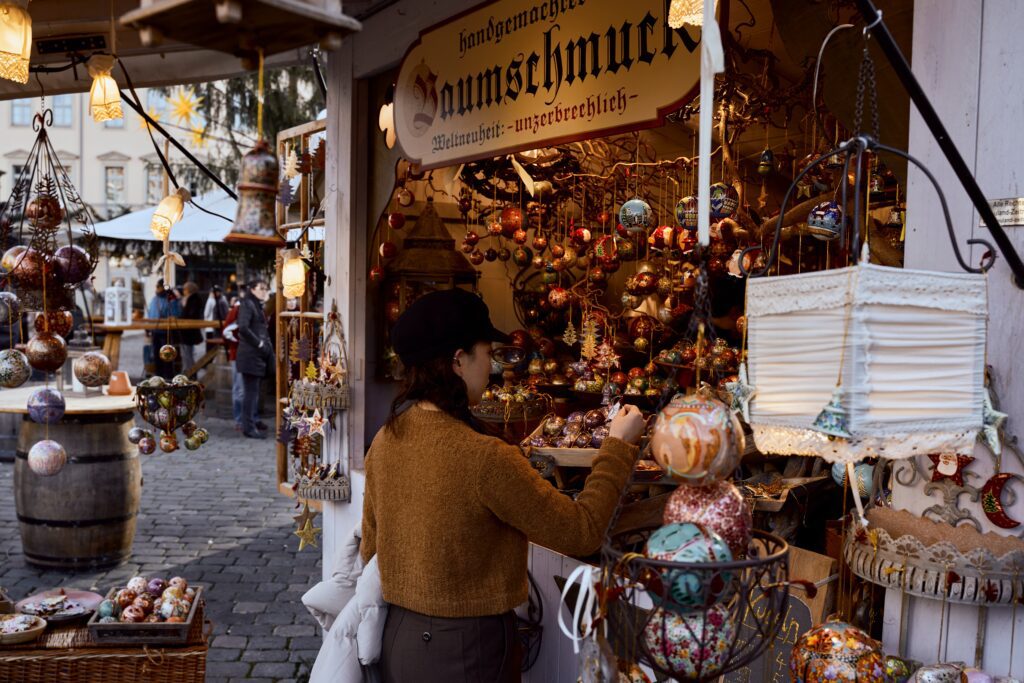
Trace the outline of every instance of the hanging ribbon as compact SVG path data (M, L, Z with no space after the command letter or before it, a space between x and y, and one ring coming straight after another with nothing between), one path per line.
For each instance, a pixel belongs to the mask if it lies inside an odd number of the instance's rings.
M580 653L580 643L592 635L594 628L594 622L593 613L597 598L596 584L600 577L600 568L582 564L575 569L567 579L562 591L559 604L564 604L573 586L578 584L578 592L572 616L572 629L564 623L564 610L558 610L558 624L562 633L572 641L575 655Z
M170 283L172 268L175 265L183 267L186 265L182 256L178 253L171 250L169 246L169 236L163 239L163 253L156 263L154 270L158 271L163 268L165 282Z
M715 74L725 71L724 55L719 28L715 15L715 0L704 0L704 14L701 41L702 45L699 124L698 209L698 241L701 246L709 246L711 143L713 122Z

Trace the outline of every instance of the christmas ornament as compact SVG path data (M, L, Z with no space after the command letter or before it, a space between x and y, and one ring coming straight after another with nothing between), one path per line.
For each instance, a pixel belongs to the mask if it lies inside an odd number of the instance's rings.
M14 270L27 248L25 245L16 245L6 250L0 260L0 266L5 272L10 273Z
M668 523L652 533L646 544L645 555L652 560L689 564L704 563L731 562L733 558L731 551L721 536L693 523ZM722 599L733 578L729 572L718 573L690 570L661 568L659 572L668 603L664 604L661 596L652 592L651 596L656 605L677 610L705 608Z
M155 452L157 444L153 436L143 436L138 443L138 449L140 454L145 455L150 455Z
M735 558L745 556L753 526L752 513L739 489L729 481L724 480L702 486L680 486L672 494L666 504L663 514L663 523L667 524L687 522L700 525L704 528L717 534L724 539Z
M322 529L313 526L312 520L307 519L302 527L292 533L299 538L299 551L302 551L307 545L318 549L317 536Z
M512 253L512 259L515 264L520 267L525 267L529 265L533 259L533 255L529 248L521 246L515 249Z
M501 231L506 237L510 237L518 230L522 228L523 224L523 212L519 207L509 206L503 209L501 213L500 220Z
M569 291L561 287L556 286L549 291L547 300L553 310L560 311L567 309L572 301L572 296Z
M857 489L857 493L861 499L866 500L870 498L873 492L873 480L874 468L870 465L862 463L855 466L854 471ZM838 462L832 465L831 472L832 477L838 486L843 487L847 486L847 468L845 463Z
M485 257L483 252L478 249L474 249L469 255L469 260L472 264L476 266L481 265L484 261Z
M43 387L34 391L30 396L27 402L28 415L32 421L41 424L55 424L59 422L65 413L65 400L62 394L54 388Z
M934 465L931 481L936 482L946 479L951 479L957 486L964 487L964 469L976 458L969 456L946 453L934 454L928 454Z
M524 245L528 238L528 233L520 227L512 233L512 241L519 245Z
M109 359L102 353L98 351L90 351L75 359L72 365L74 375L83 386L90 387L99 387L104 385L109 381L112 370Z
M177 358L178 354L176 347L174 345L166 344L159 349L158 354L161 360L165 362L172 362Z
M379 247L379 253L382 259L390 259L396 257L398 249L396 245L392 242L388 241L383 241Z
M12 325L19 320L20 312L20 303L16 295L12 292L0 292L0 325L6 322L8 326Z
M711 483L731 474L738 464L744 445L742 428L734 415L721 401L697 395L677 394L657 416L651 436L650 447L654 460L670 475L691 484Z
M983 426L981 436L986 444L996 457L1000 456L1002 451L1002 445L999 435L999 430L1008 417L1007 413L1001 412L994 408L991 398L991 393L987 388L983 397Z
M78 245L65 245L60 247L54 252L53 263L57 276L64 285L78 285L89 277L93 270L93 264L87 251Z
M884 655L880 644L856 627L841 621L830 620L806 632L793 647L790 658L790 675L793 683L831 683L838 680L847 683L886 683Z
M735 413L739 413L748 424L750 420L749 404L756 393L756 389L749 384L745 362L739 365L736 381L726 382L725 387L731 397L730 409Z
M31 367L44 372L55 372L62 366L67 357L67 349L64 339L58 335L49 332L37 333L31 338L26 346L26 355Z
M626 202L620 207L619 216L619 222L624 229L630 233L637 233L645 231L651 224L653 219L653 215L652 210L649 204L640 198L634 198Z
M543 251L547 247L548 243L548 238L544 234L536 233L531 243L533 248L539 252Z
M712 185L710 191L711 195L710 202L711 217L716 221L729 217L738 209L739 199L738 193L734 187L725 183L720 182Z
M492 221L487 227L488 234L493 237L500 237L503 233L503 229L502 224L498 221Z
M32 368L25 354L16 349L6 349L0 352L0 386L7 388L16 388L24 384L31 375Z
M571 241L577 248L584 249L591 242L592 234L588 228L579 228L571 229L570 236Z
M1003 489L1010 480L1021 476L1010 473L998 473L988 480L981 490L981 503L984 514L995 525L1004 529L1011 529L1020 526L1020 522L1014 520L1007 515L1001 499Z
M825 434L830 438L848 439L852 436L849 430L846 410L842 407L842 398L841 387L835 386L830 401L822 410L811 425L811 429Z
M497 260L501 262L506 262L510 260L512 254L510 250L502 246L497 252Z
M476 232L472 231L468 231L465 236L464 241L468 244L472 246L476 246L479 242L480 238Z
M815 206L810 213L807 220L808 232L818 239L826 241L836 239L841 234L843 219L843 211L835 201L824 201Z
M388 214L387 220L389 227L394 230L400 230L405 226L406 218L404 214L400 212L392 212Z
M487 262L493 262L497 260L498 256L498 252L493 248L489 248L484 252L484 257Z
M372 283L378 283L382 281L384 277L384 273L383 269L379 266L374 266L370 268L369 274L369 278Z
M678 225L689 230L693 230L697 228L698 220L698 198L690 195L679 200L675 207L675 217Z
M57 441L47 440L41 440L30 448L27 458L29 468L36 474L42 476L52 476L58 474L63 468L67 461L67 455L65 449Z
M678 677L689 679L712 680L728 662L732 642L736 635L737 624L727 608L720 604L714 604L708 610L681 614L674 611L659 608L654 611L643 631L643 643L654 664Z
M73 326L73 316L69 311L55 310L54 311L42 312L36 316L33 325L36 332L49 332L57 335L67 340Z
M662 250L672 247L674 243L673 238L673 228L669 226L659 226L652 231L648 237L648 243L653 249Z
M415 199L413 194L407 188L403 187L397 191L396 198L400 206L404 207L408 207L412 205Z

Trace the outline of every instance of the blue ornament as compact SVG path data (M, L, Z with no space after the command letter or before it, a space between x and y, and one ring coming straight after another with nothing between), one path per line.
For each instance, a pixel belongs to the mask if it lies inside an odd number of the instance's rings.
M652 210L648 203L638 197L624 202L620 209L619 216L619 222L627 232L635 233L643 232L652 224L653 218Z
M842 210L835 201L827 201L819 204L810 212L807 220L809 232L819 240L828 241L838 238L842 227L843 217Z
M757 172L764 177L770 174L774 167L774 154L770 148L766 148L761 154L758 165Z
M861 498L865 500L871 497L873 489L874 466L864 463L860 463L855 466L854 471L857 483L858 490ZM843 487L846 485L847 477L846 463L838 462L832 465L831 474L833 479L839 487Z
M718 534L700 525L688 522L667 524L655 531L647 541L646 556L653 560L677 562L687 564L729 562L733 557L726 541ZM665 593L669 601L666 607L678 610L705 608L722 599L732 584L731 572L719 572L710 567L706 570L665 568L660 570ZM656 605L663 601L661 596L652 595Z
M693 196L687 196L678 201L675 208L675 216L678 226L689 229L696 229L698 222L698 199Z
M59 422L65 413L65 400L61 393L55 389L48 387L42 387L33 392L30 396L27 403L28 414L31 420L40 424L54 424Z
M721 220L730 216L738 209L739 197L735 188L728 184L719 182L712 185L710 189L710 201L711 217L716 221Z

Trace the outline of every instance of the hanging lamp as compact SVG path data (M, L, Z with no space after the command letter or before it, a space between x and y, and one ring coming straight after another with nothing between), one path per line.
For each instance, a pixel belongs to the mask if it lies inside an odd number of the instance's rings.
M27 83L32 46L32 20L27 10L18 4L4 2L0 7L0 78L23 84Z
M307 266L299 249L294 248L281 251L282 262L281 279L282 293L287 298L297 298L304 295L306 287L306 278Z
M151 220L150 230L155 237L162 240L168 240L172 228L182 217L185 203L191 201L191 193L185 188L179 187L160 202Z
M101 122L123 118L123 113L119 88L111 73L115 63L114 57L110 55L98 54L90 58L87 65L88 71L93 80L90 92L90 112L95 122Z

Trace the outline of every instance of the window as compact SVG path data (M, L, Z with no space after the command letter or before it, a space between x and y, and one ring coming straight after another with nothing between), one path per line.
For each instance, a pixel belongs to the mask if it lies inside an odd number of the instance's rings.
M71 127L73 119L73 96L69 94L57 95L52 98L53 124L56 127Z
M157 204L163 199L163 172L161 166L157 164L147 164L146 169L146 181L147 193L146 198L147 204Z
M107 166L105 169L105 196L108 209L110 204L124 204L125 186L124 166Z
M121 118L115 119L111 119L104 121L104 128L111 129L124 129L124 117Z
M27 126L31 125L32 119L34 114L32 105L33 99L19 99L11 101L11 124L14 126Z

